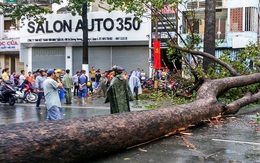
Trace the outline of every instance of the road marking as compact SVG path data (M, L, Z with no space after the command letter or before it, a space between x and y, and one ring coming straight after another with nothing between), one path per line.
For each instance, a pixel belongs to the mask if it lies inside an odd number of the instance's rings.
M260 143L250 142L238 141L234 140L230 140L218 139L211 139L214 141L220 141L225 142L238 143L243 144L256 145L260 145Z

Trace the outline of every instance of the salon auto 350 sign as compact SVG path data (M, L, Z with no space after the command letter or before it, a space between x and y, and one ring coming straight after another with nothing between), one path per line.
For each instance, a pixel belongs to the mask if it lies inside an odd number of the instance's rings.
M142 18L142 21L140 21L132 15L126 14L120 11L110 12L112 13L104 12L92 12L88 14L88 22L89 40L92 41L146 41L149 39L147 37L150 33L150 27L151 23L149 18ZM51 14L46 16L46 21L42 24L37 24L36 22L27 20L26 19L25 24L21 29L21 42L25 42L64 41L82 41L82 29L83 25L81 16L73 16L70 14Z

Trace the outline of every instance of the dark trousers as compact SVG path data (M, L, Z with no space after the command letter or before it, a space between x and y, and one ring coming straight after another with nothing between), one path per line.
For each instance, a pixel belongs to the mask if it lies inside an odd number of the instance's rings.
M78 96L78 92L79 86L74 85L74 96Z
M44 92L39 92L37 93L38 97L36 104L36 107L39 107L41 100L44 95Z

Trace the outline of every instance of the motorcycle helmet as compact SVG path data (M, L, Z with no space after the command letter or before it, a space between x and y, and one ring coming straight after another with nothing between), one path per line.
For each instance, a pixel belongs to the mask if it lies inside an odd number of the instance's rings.
M125 69L120 66L115 65L112 67L112 71L114 71L118 74L121 74L124 70Z
M87 87L89 88L93 85L92 84L89 80L87 83Z
M56 69L55 72L57 73L61 73L61 69Z

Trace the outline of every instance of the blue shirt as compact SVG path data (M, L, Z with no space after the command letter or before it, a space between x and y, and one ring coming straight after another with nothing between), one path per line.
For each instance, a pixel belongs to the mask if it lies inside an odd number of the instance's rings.
M40 75L36 77L35 84L35 88L41 90L43 90L43 82L48 78L46 76L42 76Z
M86 76L84 75L86 74L83 74L79 76L79 84L83 85L85 82L85 85L81 88L83 89L87 89L87 86L86 85L88 81L88 77Z

